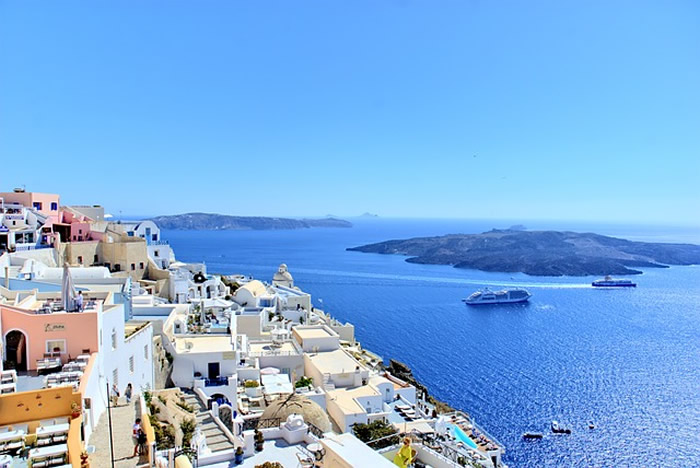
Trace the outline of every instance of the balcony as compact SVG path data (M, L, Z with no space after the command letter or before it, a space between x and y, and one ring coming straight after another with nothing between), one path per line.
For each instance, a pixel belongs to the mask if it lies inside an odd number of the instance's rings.
M151 240L152 241L147 241L147 245L152 246L158 246L169 245L169 241L165 240L159 240L155 241Z

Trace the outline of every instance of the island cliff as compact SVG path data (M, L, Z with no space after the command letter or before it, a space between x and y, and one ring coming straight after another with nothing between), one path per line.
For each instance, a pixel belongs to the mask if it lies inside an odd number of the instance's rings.
M352 227L352 223L344 220L330 217L318 219L301 219L266 217L248 217L206 213L187 213L183 214L160 216L150 219L163 229L182 230L266 230L299 229L319 227L340 228L347 228Z
M410 257L406 261L413 263L451 265L457 268L475 269L492 272L521 272L535 276L577 276L619 274L638 274L642 272L629 267L665 268L669 265L683 265L700 264L700 246L688 244L673 244L638 242L590 233L547 231L494 230L480 234L454 234L442 236L394 240L350 248L346 250L373 253L406 255Z

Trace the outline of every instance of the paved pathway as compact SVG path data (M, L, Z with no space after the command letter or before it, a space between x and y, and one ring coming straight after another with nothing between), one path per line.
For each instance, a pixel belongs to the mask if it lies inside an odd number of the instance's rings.
M126 404L123 398L120 398L119 406L112 408L112 428L114 448L115 467L127 467L148 466L148 461L146 457L133 457L133 450L132 427L135 420L139 415L137 400L135 397L130 404ZM107 468L111 466L109 435L109 422L107 410L101 417L95 430L91 435L89 445L95 446L95 453L89 456L91 466Z

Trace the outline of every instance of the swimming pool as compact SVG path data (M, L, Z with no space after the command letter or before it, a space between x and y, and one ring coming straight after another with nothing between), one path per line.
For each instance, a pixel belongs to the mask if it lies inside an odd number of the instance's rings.
M453 434L456 438L470 447L478 450L478 446L461 428L451 423L450 428Z

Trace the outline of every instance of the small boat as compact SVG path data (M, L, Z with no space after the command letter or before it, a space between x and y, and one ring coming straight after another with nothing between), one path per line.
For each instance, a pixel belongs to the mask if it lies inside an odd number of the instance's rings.
M499 291L492 291L488 288L483 289L475 292L467 298L462 300L467 304L472 305L497 304L527 302L532 295L527 290L519 288L507 289Z
M543 438L543 434L540 432L525 432L522 437L525 439L541 439Z
M553 433L562 434L571 434L571 430L567 428L565 428L559 425L558 421L554 420L551 424L551 429Z
M595 426L593 422L591 421L589 421L588 424L588 428L592 430L595 429Z
M592 282L592 287L636 287L636 283L626 279L614 279L610 276L605 276L605 278L601 280L596 280Z

